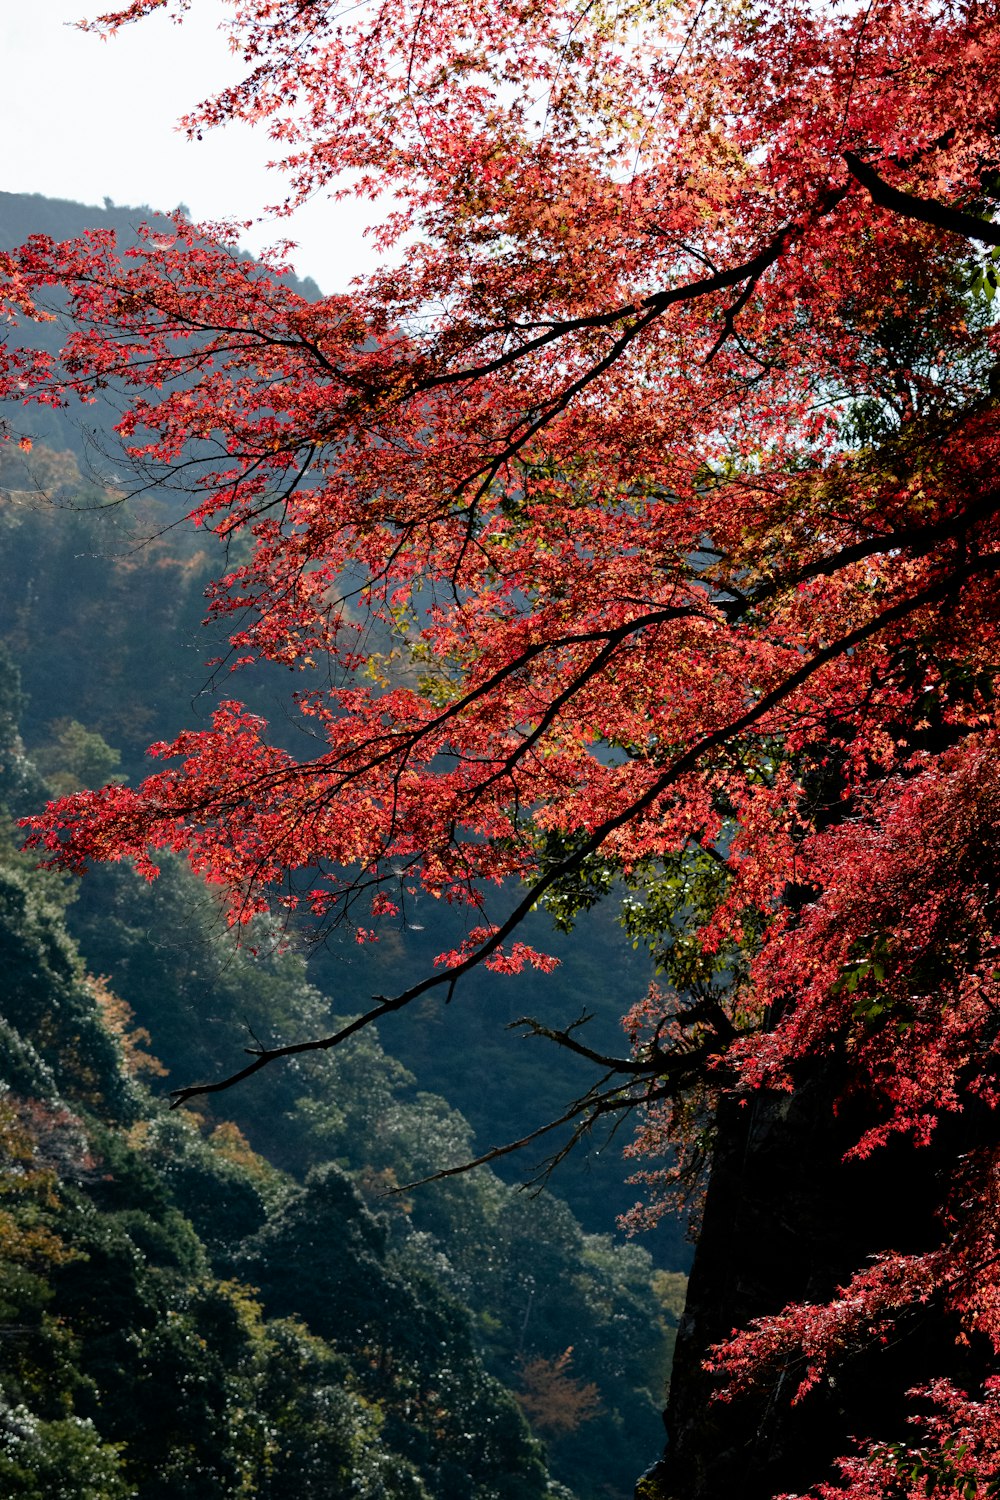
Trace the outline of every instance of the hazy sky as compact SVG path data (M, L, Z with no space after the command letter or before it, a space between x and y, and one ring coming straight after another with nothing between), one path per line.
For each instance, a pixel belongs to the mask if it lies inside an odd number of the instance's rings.
M251 218L282 196L280 176L264 168L273 149L263 132L241 129L209 132L201 143L190 142L175 127L180 114L233 75L236 66L217 27L223 9L217 0L198 0L182 27L158 13L107 42L73 29L80 15L112 8L107 0L1 0L0 45L3 62L0 119L5 146L0 190L34 192L100 205L106 195L119 204L170 210L183 201L196 219ZM372 264L372 252L361 235L372 208L315 200L290 220L262 226L244 239L251 250L287 236L300 242L294 265L328 292L342 289L352 275Z

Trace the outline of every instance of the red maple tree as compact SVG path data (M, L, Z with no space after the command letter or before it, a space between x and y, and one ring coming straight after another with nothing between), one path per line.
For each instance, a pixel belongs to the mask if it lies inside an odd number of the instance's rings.
M791 1097L820 1074L847 1161L933 1146L950 1165L933 1233L914 1246L878 1243L821 1298L770 1308L711 1354L724 1397L761 1388L807 1402L840 1361L895 1335L916 1308L935 1306L983 1379L1000 1344L998 1252L997 605L1000 548L992 207L999 195L1000 6L889 0L836 10L780 0L578 5L569 0L392 1L357 8L297 0L233 0L230 28L247 76L188 117L191 133L237 118L264 123L284 153L289 205L320 189L395 197L377 241L388 261L345 293L307 304L270 268L238 260L220 232L178 223L120 259L107 235L59 245L38 237L2 263L10 299L24 314L66 296L73 321L57 367L9 351L3 379L32 399L63 401L115 383L129 396L120 436L148 480L185 478L198 524L253 541L215 588L212 612L232 618L233 666L324 663L327 684L297 699L318 753L297 761L238 700L220 702L212 727L151 748L162 765L142 785L76 793L32 821L32 842L65 865L127 857L152 877L157 849L177 849L225 893L237 924L276 904L351 924L366 942L408 885L471 909L468 940L402 994L382 999L337 1036L261 1052L228 1085L287 1053L335 1041L474 967L551 963L516 937L524 916L541 901L568 919L622 880L670 933L666 948L682 997L654 996L628 1020L633 1052L608 1059L569 1032L547 1033L605 1066L604 1080L566 1113L578 1126L640 1106L640 1148L682 1150L665 1178L684 1183L728 1109ZM994 1388L959 1391L944 1368L922 1382L935 1404L925 1448L878 1436L842 1465L844 1494L970 1494L990 1482L998 1444ZM91 23L107 34L168 2L138 0ZM494 915L488 888L521 889Z

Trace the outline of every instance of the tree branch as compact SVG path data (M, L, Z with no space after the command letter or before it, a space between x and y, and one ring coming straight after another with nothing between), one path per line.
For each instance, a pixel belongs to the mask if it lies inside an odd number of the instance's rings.
M890 185L868 164L852 152L843 152L843 158L851 174L868 192L877 205L901 216L914 219L950 233L1000 247L1000 226L974 215L950 207L935 200L907 193Z
M259 1051L251 1064L217 1083L188 1086L172 1093L173 1107L195 1096L227 1090L278 1058L332 1048L365 1027L398 1010L424 994L443 985L453 989L458 980L493 955L536 907L543 895L566 876L574 873L611 835L648 811L671 786L697 767L702 758L725 745L767 716L822 668L918 610L941 601L974 576L1000 573L1000 552L966 560L943 578L897 603L819 651L739 717L702 737L672 762L640 796L595 828L589 837L565 858L555 863L533 883L505 919L483 943L459 963L442 972L432 974L391 998L378 997L378 1004L329 1037Z
M631 1108L639 1102L654 1102L667 1096L670 1091L664 1088L651 1091L639 1099L632 1095L633 1081L616 1085L604 1093L599 1091L607 1081L607 1076L557 1118L502 1146L491 1148L475 1158L454 1166L437 1170L425 1177L392 1189L392 1194L401 1193L447 1178L460 1175L520 1150L555 1129L575 1119L579 1121L567 1143L550 1158L545 1175L564 1157L580 1137L591 1129L596 1119L603 1115Z

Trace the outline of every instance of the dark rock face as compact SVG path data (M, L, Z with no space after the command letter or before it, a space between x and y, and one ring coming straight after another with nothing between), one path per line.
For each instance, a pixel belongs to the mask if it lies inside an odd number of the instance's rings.
M878 1251L919 1252L939 1243L942 1230L934 1210L946 1192L946 1165L971 1144L975 1126L967 1118L930 1148L915 1150L903 1141L863 1162L843 1162L844 1153L861 1132L863 1122L833 1102L843 1094L836 1064L824 1060L792 1094L763 1093L745 1104L724 1098L718 1120L718 1140L703 1224L675 1355L666 1423L668 1438L664 1456L637 1485L638 1500L762 1500L836 1477L835 1459L852 1451L852 1435L894 1439L906 1436L906 1391L937 1374L976 1384L985 1372L983 1352L955 1344L955 1331L939 1309L927 1308L902 1322L897 1340L852 1355L797 1404L791 1403L804 1371L791 1366L765 1392L729 1402L712 1401L713 1381L701 1367L708 1348L754 1318L776 1312L790 1302L824 1302Z

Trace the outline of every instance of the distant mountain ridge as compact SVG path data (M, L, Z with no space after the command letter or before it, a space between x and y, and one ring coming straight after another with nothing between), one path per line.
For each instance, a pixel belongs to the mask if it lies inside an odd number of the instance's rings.
M114 230L119 250L125 250L139 243L139 229L143 224L168 233L174 228L169 213L146 206L116 205L107 197L102 207L42 195L0 192L0 251L13 250L38 233L58 241L76 239L89 230ZM94 406L62 408L7 408L6 419L12 429L54 449L72 451L86 476L100 483L114 482L106 470L113 465L114 440L108 437L120 413L108 397L99 397ZM15 327L5 330L6 341L13 346L30 346L56 353L66 336L63 323L32 323L27 329ZM290 288L311 302L323 295L315 281L290 274L282 279ZM254 260L250 252L239 250L241 259ZM177 210L186 216L188 208L180 203Z
M105 198L102 206L82 204L68 199L49 198L43 195L0 192L0 250L10 250L23 243L33 234L46 234L57 240L75 238L90 229L113 229L121 246L127 247L138 242L138 228L142 223L169 230L172 211L157 210L147 205L132 206L115 204L110 198ZM318 300L322 294L315 280L288 275L286 282L308 300ZM175 207L185 218L190 214L185 204L181 203ZM240 255L253 259L249 252L240 251Z

